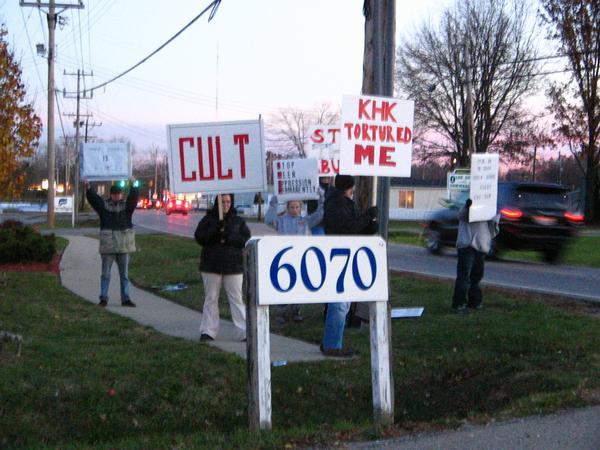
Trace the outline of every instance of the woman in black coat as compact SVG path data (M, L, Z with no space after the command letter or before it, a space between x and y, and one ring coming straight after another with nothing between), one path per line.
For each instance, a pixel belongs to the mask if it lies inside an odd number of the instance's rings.
M197 243L202 246L200 266L200 270L203 281L205 295L202 319L200 329L201 334L200 341L214 340L218 334L219 324L219 314L218 301L222 283L227 296L231 311L232 320L237 329L237 338L245 341L246 333L246 318L245 307L242 296L243 270L243 253L245 245L250 237L250 232L244 220L238 216L233 204L233 194L222 194L223 220L219 220L217 199L213 207L199 223L194 234Z

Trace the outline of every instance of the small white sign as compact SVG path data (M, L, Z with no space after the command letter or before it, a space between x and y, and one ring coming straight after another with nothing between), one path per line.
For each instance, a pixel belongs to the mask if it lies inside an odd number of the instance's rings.
M264 156L262 122L257 120L231 122L167 125L170 184L172 193L233 193L266 191L266 169Z
M390 318L404 318L421 317L424 311L424 307L418 307L414 308L392 308Z
M470 173L461 173L449 172L447 175L447 188L451 190L469 190L470 186Z
M317 159L293 159L277 160L273 161L274 190L279 200L284 201L295 200L318 199L319 195L319 183L317 165Z
M498 174L499 160L499 154L493 154L484 153L480 154L471 154L470 196L472 203L469 212L469 222L486 221L492 219L497 213Z
M340 173L350 175L409 177L411 172L414 101L384 97L344 96L342 104L342 118L340 149Z
M332 126L318 125L309 128L309 135L306 147L306 156L310 158L318 159L319 175L324 176L333 176L339 173L340 128Z
M258 305L344 302L353 301L388 301L388 278L386 244L384 240L376 236L265 236L259 240L257 245L258 259Z
M64 196L60 197L54 197L55 208L55 212L60 213L72 213L73 209L73 196Z
M80 176L90 181L105 181L130 178L132 174L132 169L131 152L129 144L125 143L82 143L80 150Z

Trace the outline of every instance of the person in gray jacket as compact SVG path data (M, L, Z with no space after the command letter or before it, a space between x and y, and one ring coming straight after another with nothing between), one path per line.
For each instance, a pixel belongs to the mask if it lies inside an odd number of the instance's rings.
M482 294L479 284L483 277L485 256L490 252L493 238L499 233L499 214L490 220L486 221L469 222L469 213L472 203L472 199L468 199L459 212L459 222L456 246L458 250L457 275L455 283L452 301L452 308L456 313L465 314L471 309L477 310L482 308Z
M97 213L100 219L100 237L99 250L102 260L101 285L99 300L99 306L103 307L107 306L109 285L111 276L112 264L116 261L119 270L121 301L122 306L131 307L137 306L130 300L128 273L129 254L136 251L135 240L135 233L133 229L132 217L138 201L139 191L134 185L133 177L130 181L131 186L126 200L123 199L122 191L119 186L113 185L110 189L110 198L104 199L91 189L88 182L84 181L86 192L86 197L91 206Z
M311 214L306 216L302 216L302 202L297 200L288 201L286 205L286 213L279 215L277 213L278 202L276 194L270 200L269 207L265 215L265 223L277 230L278 234L285 235L311 235L311 228L319 224L323 218L323 195L319 196L317 209ZM281 325L290 318L296 322L301 322L303 318L300 313L300 309L299 305L281 305L278 316L276 320Z

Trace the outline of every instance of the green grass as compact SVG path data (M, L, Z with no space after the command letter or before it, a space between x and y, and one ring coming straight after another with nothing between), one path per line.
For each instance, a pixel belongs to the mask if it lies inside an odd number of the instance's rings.
M79 219L75 224L75 228L86 228L90 227L97 228L101 225L98 218L95 214L93 217L89 217L85 216ZM55 228L59 229L62 228L72 228L72 221L71 216L61 215L57 215L55 219ZM48 224L45 222L36 224L36 228L40 230L45 230L49 229Z
M0 306L1 328L24 335L23 357L15 358L9 343L0 357L0 448L183 448L283 448L287 445L304 447L330 444L340 440L371 439L380 435L373 427L372 416L368 329L347 329L346 343L362 355L355 360L292 364L272 369L273 433L252 434L247 431L246 368L243 360L204 345L166 336L83 301L61 287L56 276L36 274L8 274L8 287L2 288ZM424 317L392 321L393 368L395 383L395 425L382 431L386 437L409 431L457 426L465 420L486 421L592 404L600 391L600 360L598 319L570 313L543 304L542 298L529 300L486 291L484 311L461 317L449 312L451 284L393 276L391 280L393 306L425 306ZM172 297L177 301L200 307L202 295L197 273L199 247L189 239L165 236L139 236L141 251L132 261L130 275L138 284L182 281L191 283L189 289ZM278 332L317 343L322 333L322 305L303 306L304 323L285 325Z

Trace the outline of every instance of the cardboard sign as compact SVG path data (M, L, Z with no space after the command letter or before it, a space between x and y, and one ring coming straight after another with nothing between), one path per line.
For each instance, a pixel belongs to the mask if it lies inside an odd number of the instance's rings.
M293 159L277 160L273 161L274 190L278 200L284 201L295 200L318 199L319 195L319 183L317 166L318 160L311 158L309 159Z
M128 143L82 143L80 149L80 176L91 181L105 181L130 178L132 174L132 168L131 151Z
M170 188L173 193L233 193L266 191L266 175L263 142L262 121L246 121L171 125L167 125Z
M344 96L342 106L342 117L340 157L340 173L350 175L405 177L409 177L411 172L414 102L392 98L359 96Z
M306 147L306 154L308 158L313 158L318 159L319 175L324 176L333 176L339 173L339 158L340 140L339 136L340 132L340 127L326 126L318 125L309 128L309 136Z
M314 303L346 302L350 299L361 302L368 301L388 301L388 277L386 243L381 237L371 236L266 236L257 241L258 259L257 276L259 305Z
M469 217L469 222L486 221L492 219L497 213L498 174L499 160L499 154L471 154L471 161L470 192L470 197L473 203L470 208Z
M470 186L470 173L464 173L449 172L447 175L447 188L451 190L469 190Z

